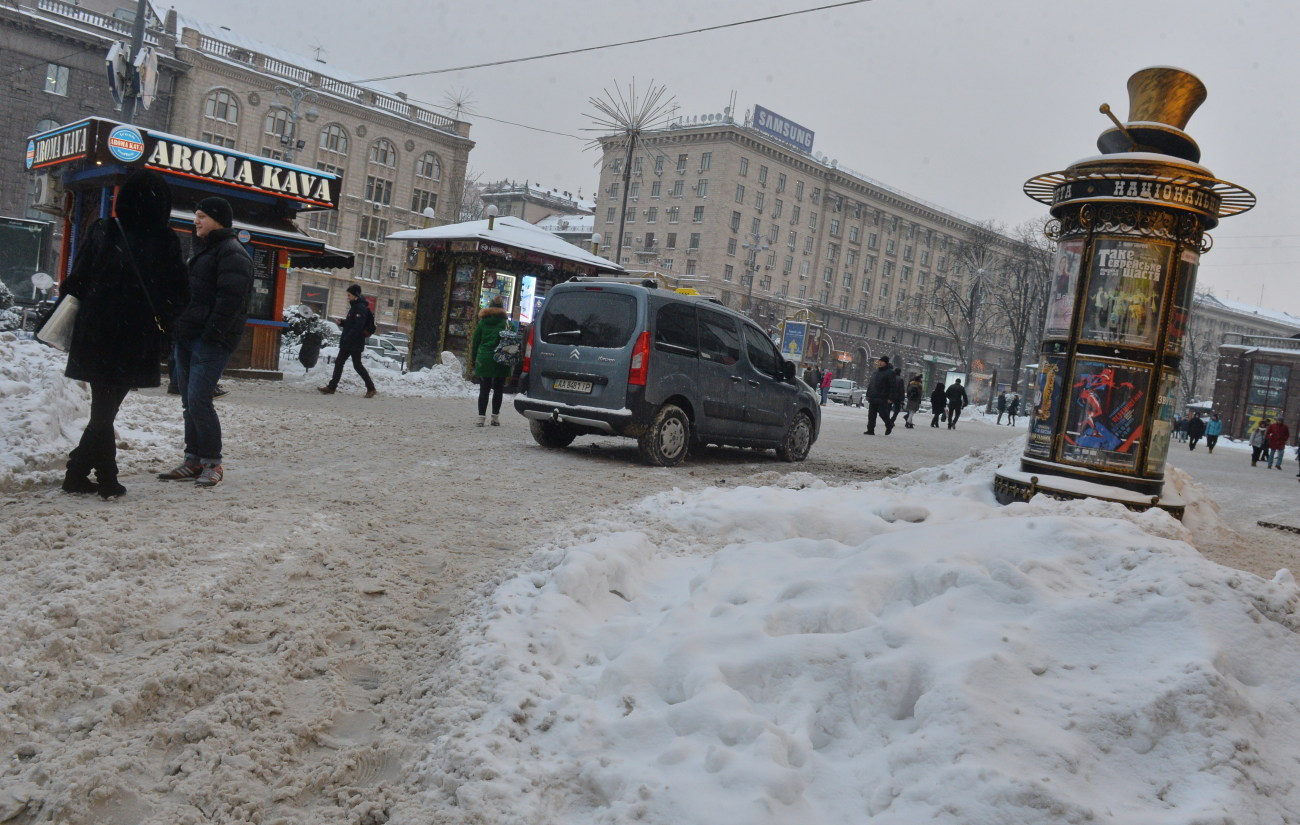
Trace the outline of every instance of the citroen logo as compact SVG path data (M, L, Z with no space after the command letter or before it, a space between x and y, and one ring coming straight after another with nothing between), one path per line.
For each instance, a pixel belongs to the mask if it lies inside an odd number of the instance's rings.
M570 360L579 360L581 356L579 349L575 348L569 354Z

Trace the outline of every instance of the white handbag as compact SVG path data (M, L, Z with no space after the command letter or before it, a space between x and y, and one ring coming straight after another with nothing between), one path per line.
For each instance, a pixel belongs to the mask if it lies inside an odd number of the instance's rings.
M70 348L76 317L80 304L79 300L71 294L63 296L48 319L36 333L35 339L66 353Z

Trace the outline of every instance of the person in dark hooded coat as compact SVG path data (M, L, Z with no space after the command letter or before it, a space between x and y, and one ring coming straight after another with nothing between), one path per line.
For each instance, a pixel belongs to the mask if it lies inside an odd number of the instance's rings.
M62 488L68 492L97 492L106 499L126 492L118 480L114 423L119 407L131 388L159 387L164 330L169 328L186 304L189 295L187 271L179 239L169 225L172 202L169 188L161 174L150 170L133 171L120 188L113 203L116 217L98 220L90 228L76 254L69 274L61 286L61 294L74 296L80 301L65 370L66 377L87 382L91 390L91 415L79 443L70 453ZM92 469L97 481L88 479Z

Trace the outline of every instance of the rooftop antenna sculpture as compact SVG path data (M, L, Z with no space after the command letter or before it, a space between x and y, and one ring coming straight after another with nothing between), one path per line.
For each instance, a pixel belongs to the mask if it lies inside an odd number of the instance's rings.
M644 133L662 128L675 106L675 98L668 96L665 100L666 86L654 84L653 79L643 94L639 94L635 79L627 85L626 94L615 85L613 93L608 89L603 90L603 97L591 97L588 101L597 111L591 118L595 126L586 130L621 134L628 144L622 171L622 204L615 253L615 261L621 256L624 235L633 156L637 142ZM593 139L592 145L599 145L599 139Z

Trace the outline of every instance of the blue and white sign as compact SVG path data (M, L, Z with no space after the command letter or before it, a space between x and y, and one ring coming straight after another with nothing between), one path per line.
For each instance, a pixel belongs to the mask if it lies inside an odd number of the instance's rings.
M807 153L811 153L814 137L814 132L782 117L761 106L755 105L753 121L753 126L760 131L779 140L792 145Z
M780 346L781 352L785 359L796 364L802 363L804 356L805 342L807 335L807 322L787 320L783 322L782 339Z
M117 159L125 163L131 163L143 157L145 150L144 138L138 130L130 126L123 125L113 129L109 134L107 145L110 153Z

